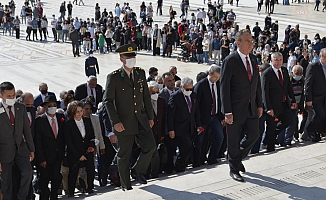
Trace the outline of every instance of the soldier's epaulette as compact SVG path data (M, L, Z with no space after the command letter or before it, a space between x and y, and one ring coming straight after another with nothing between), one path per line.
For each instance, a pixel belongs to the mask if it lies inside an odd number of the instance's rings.
M121 72L121 69L119 69L117 70L112 72L113 75Z
M140 70L144 71L145 70L139 67L134 67L134 69Z

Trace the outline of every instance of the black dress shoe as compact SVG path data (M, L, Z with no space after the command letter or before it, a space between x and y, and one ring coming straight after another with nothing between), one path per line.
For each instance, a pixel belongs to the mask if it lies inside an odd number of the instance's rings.
M91 194L95 193L94 192L94 190L92 189L88 189L87 188L86 193Z
M131 187L126 188L126 187L121 186L122 191L133 190L133 188Z
M234 181L244 182L244 180L242 176L238 173L234 173L230 172L230 177L231 175L232 179L236 180Z
M220 163L216 160L212 160L214 161L207 161L207 164L210 165L214 165Z
M147 184L147 181L144 175L138 172L134 169L132 169L131 172L131 176L135 179L140 183L143 184Z
M69 193L68 196L68 198L70 198L74 197L74 194L73 193Z
M246 171L244 165L241 163L239 171L243 172L244 174Z

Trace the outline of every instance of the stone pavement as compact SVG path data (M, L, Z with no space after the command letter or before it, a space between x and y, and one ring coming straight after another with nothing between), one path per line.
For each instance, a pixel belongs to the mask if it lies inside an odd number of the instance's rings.
M244 176L247 183L238 183L230 179L228 172L228 167L225 161L216 166L206 166L180 174L162 177L156 180L151 180L147 185L135 186L133 191L123 192L111 186L104 188L96 188L97 194L86 199L188 199L219 199L223 200L236 199L246 199L250 200L261 199L273 200L278 199L325 199L326 193L326 147L324 141L317 144L297 144L292 148L286 150L282 149L276 153L256 156L252 156L244 162L248 172ZM85 54L78 58L72 56L70 43L53 43L52 33L50 28L48 42L29 42L25 40L25 26L21 26L21 39L17 40L10 36L3 36L0 29L0 82L7 81L13 82L17 89L31 92L35 95L39 93L38 84L45 81L48 85L50 90L58 94L62 90L74 89L78 84L86 82L84 71ZM290 6L275 5L275 12L272 16L272 20L278 20L280 25L279 42L283 39L286 26L300 24L301 30L301 35L308 34L310 39L318 32L323 36L326 32L323 19L326 13L313 11L314 3L294 4ZM159 74L166 72L171 65L178 66L178 76L183 77L188 76L195 79L197 73L206 70L208 66L176 61L177 52L173 53L172 58L153 57L150 53L143 51L138 53L136 65L143 68L147 71L152 65L159 69ZM264 23L265 13L256 14L256 0L239 0L239 7L224 4L225 9L233 8L237 16L238 23L242 29L248 24L253 27L257 20L262 27ZM100 68L99 83L104 87L106 80L106 75L121 66L118 55L113 53L102 55L93 54L98 58ZM94 3L99 2L101 8L113 9L116 1L94 0L85 0L86 6L74 6L73 15L84 19L94 16ZM160 27L168 20L168 8L171 4L179 15L181 14L179 8L180 0L163 0L164 4L163 11L163 16L154 16L154 23L158 23ZM53 14L58 15L60 0L47 1L44 2L44 13L49 17ZM190 0L190 13L201 7L206 7L201 0ZM130 2L131 6L136 8L137 14L142 0L135 0ZM17 13L23 2L17 1ZM79 198L85 199L86 195ZM155 1L152 1L155 8ZM147 5L149 1L145 1Z

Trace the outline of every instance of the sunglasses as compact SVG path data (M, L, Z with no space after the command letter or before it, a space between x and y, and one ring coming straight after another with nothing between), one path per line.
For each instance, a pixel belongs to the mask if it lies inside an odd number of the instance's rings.
M193 88L189 89L184 88L186 89L183 90L188 91L193 91Z
M48 107L57 107L57 104L48 104Z

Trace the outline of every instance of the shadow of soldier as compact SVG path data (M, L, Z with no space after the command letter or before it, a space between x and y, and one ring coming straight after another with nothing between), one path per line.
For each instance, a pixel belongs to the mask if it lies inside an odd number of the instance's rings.
M264 176L260 174L251 173L249 172L244 173L246 174L245 181L265 188L265 191L268 191L269 189L277 191L288 195L288 199L304 200L311 199L325 199L326 194L326 190L325 188L313 187L302 186L296 183L301 183L296 181L298 179L293 176L291 176L285 177L281 179L277 179L269 177ZM326 181L326 179L323 180Z
M179 200L186 199L205 200L209 199L212 200L231 200L230 198L226 197L216 194L208 192L201 192L200 194L188 192L189 191L179 191L174 189L162 187L162 186L155 185L151 185L149 186L141 187L140 189L144 190L151 193L155 194L161 197L162 199L167 200L174 200L178 199Z

